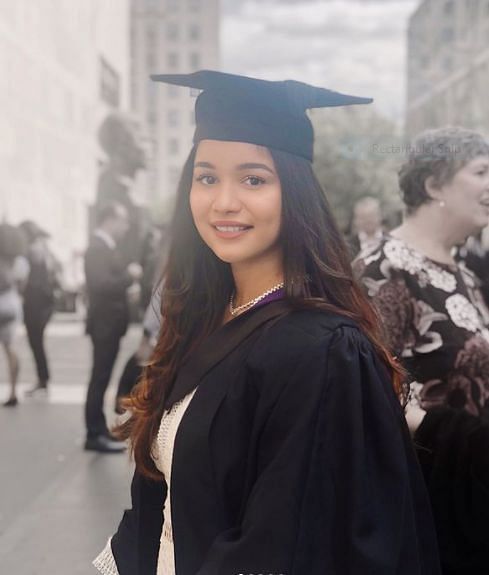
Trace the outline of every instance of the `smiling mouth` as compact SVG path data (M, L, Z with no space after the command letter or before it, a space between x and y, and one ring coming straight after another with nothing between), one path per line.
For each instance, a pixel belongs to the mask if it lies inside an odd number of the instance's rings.
M227 233L235 233L249 229L251 229L251 226L213 226L217 231Z

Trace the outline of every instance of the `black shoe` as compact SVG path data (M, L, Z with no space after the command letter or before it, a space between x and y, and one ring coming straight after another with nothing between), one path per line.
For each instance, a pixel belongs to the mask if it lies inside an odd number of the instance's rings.
M18 399L15 397L13 397L4 402L3 405L5 407L14 407L18 405Z
M94 451L102 453L120 453L126 451L126 446L125 442L121 442L110 438L105 435L100 435L93 438L87 438L85 442L84 449L88 451Z

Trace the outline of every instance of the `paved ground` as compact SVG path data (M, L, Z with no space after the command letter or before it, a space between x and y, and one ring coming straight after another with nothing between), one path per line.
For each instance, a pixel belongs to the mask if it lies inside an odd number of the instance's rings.
M83 437L83 402L89 368L90 342L83 334L83 324L66 316L57 318L49 325L47 333L47 346L52 368L52 387L49 400L45 402L24 401L15 409L0 408L0 572L11 575L97 575L90 562L103 546L120 519L123 508L128 505L131 467L127 454L105 455L84 452L81 448ZM17 343L22 363L20 394L35 381L31 355L22 332ZM125 338L114 374L113 382L117 380L124 362L136 347L140 329L134 326ZM6 371L4 357L0 356L0 402L6 397L5 375ZM107 407L113 406L113 385Z

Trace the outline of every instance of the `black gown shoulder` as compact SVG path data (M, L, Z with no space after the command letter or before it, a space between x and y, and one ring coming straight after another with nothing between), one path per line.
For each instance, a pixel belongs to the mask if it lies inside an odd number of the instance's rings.
M171 492L177 575L216 575L268 573L288 575L439 575L435 535L426 492L400 405L386 371L366 336L347 318L321 311L295 311L260 329L204 375L178 430L174 453ZM144 480L136 479L130 526L112 545L121 575L154 575L161 527L162 489L156 490ZM137 571L128 570L129 560Z

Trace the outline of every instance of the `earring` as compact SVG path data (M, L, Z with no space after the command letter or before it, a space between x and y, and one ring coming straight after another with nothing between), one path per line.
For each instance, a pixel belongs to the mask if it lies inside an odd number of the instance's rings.
M439 206L442 208L444 208L446 204L444 200L440 200L442 201L439 201Z

